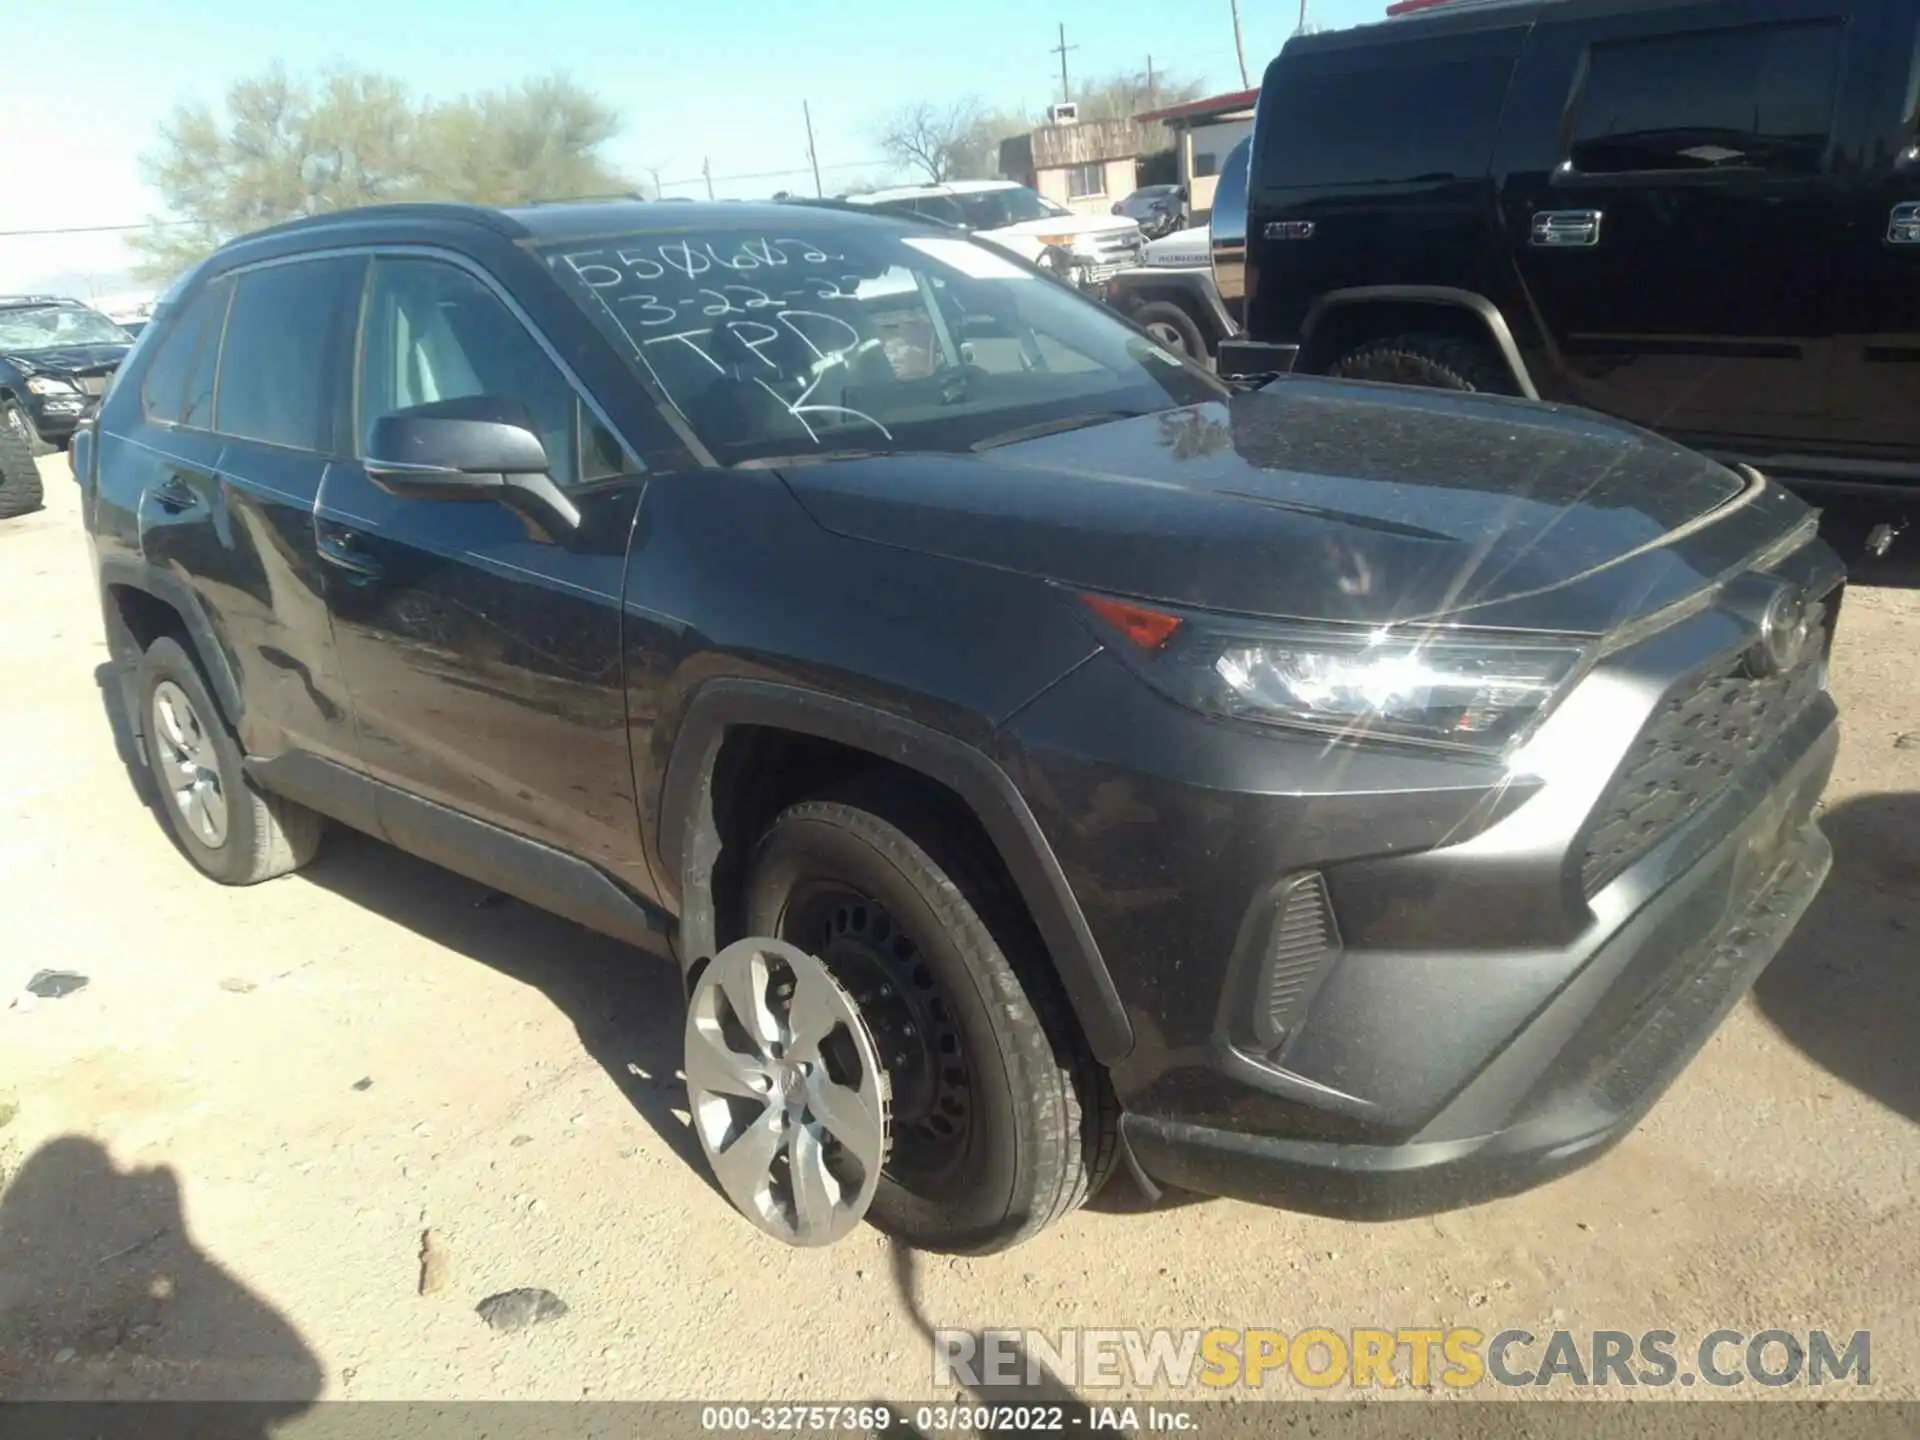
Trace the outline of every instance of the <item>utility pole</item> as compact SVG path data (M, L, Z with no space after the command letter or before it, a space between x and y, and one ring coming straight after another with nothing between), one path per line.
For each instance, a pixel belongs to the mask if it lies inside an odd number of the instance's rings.
M1080 48L1078 45L1069 46L1065 39L1064 22L1059 24L1059 44L1049 52L1059 54L1062 91L1062 102L1071 101L1067 55L1069 51Z
M715 199L711 170L710 157L703 157L702 168L702 175L705 182L706 193L709 202Z
M1229 0L1232 14L1234 37L1239 71L1243 90L1250 87L1247 69L1238 0Z
M660 178L660 172L658 167L645 167L653 181L654 189L653 198L656 202L663 198L662 184Z
M810 112L810 103L803 99L803 115L805 119L808 155L812 168L817 198L823 198L823 189L821 181L820 170Z
M1149 53L1146 58L1146 75L1147 109L1152 110L1157 109L1157 87L1155 71L1152 57Z
M1302 34L1306 33L1308 10L1308 0L1300 0L1298 24L1296 33Z

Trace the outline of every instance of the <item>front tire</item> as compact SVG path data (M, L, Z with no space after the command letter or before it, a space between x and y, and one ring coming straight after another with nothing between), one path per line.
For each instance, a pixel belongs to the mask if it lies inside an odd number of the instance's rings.
M955 818L893 781L868 780L791 807L778 817L759 842L746 888L746 933L779 937L819 957L854 998L890 1075L892 1145L868 1216L878 1229L917 1248L963 1254L989 1254L1025 1241L1085 1201L1110 1172L1117 1150L1117 1115L1111 1090L1075 1028L1031 921Z
M162 636L141 658L137 685L145 758L168 820L185 854L205 875L226 885L249 885L291 872L307 863L317 851L323 828L321 815L258 788L244 772L242 754L192 658L175 640Z
M1342 356L1327 371L1335 377L1427 388L1506 395L1518 394L1509 369L1489 347L1476 341L1440 334L1405 334L1365 343Z
M27 409L16 400L0 401L0 427L10 431L27 446L30 456L37 456L53 453L58 447L43 438Z

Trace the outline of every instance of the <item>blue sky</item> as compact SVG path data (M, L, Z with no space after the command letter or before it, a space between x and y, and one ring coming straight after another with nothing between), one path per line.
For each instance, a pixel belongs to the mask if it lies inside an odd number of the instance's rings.
M128 223L154 212L158 202L140 181L137 160L174 104L190 97L217 101L231 82L279 60L300 71L335 62L391 73L429 96L501 86L532 75L564 70L621 109L627 123L610 156L636 177L693 180L709 158L716 177L806 167L801 101L809 100L829 190L873 178L876 121L903 103L976 94L987 102L1039 106L1058 94L1057 23L1067 26L1070 72L1090 76L1146 63L1222 90L1239 85L1228 0L1185 5L1128 5L1110 0L960 0L823 0L787 5L717 0L272 0L94 0L74 43L46 65L11 67L0 103L0 230ZM0 292L55 275L119 272L126 262L117 236L0 237ZM1298 0L1240 0L1249 71L1255 78L1297 23ZM1387 0L1310 0L1309 19L1329 28L1380 17ZM805 184L799 174L786 179L715 183L717 194L746 196ZM668 192L699 194L698 179Z

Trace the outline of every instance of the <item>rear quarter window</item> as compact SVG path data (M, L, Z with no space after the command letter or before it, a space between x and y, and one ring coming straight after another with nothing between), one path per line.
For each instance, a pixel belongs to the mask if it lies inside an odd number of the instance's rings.
M1473 46L1439 40L1286 55L1270 69L1259 103L1258 181L1265 188L1358 186L1449 181L1485 175L1518 48L1518 38L1466 36Z

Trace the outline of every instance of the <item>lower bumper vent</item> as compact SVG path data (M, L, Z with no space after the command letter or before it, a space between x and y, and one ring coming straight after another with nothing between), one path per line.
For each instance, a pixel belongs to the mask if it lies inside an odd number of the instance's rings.
M1315 872L1293 882L1280 898L1259 991L1255 1022L1261 1041L1273 1049L1282 1044L1298 1023L1317 980L1342 947L1323 878Z

